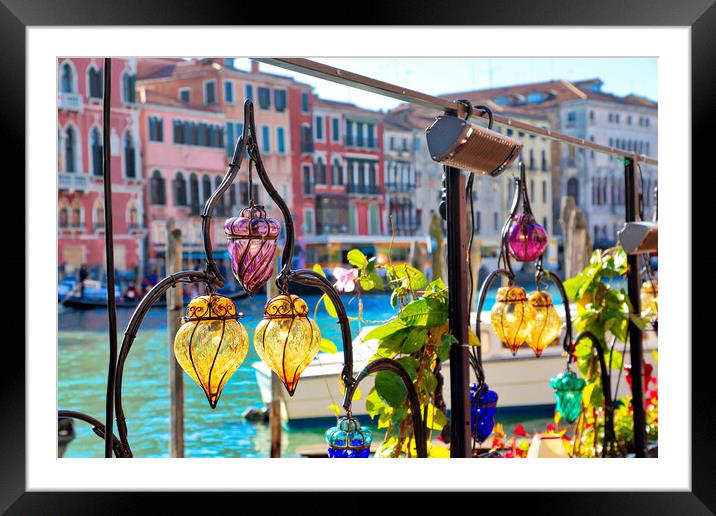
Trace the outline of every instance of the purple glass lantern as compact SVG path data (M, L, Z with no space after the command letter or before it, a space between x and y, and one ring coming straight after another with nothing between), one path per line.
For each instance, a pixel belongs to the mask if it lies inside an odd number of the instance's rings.
M280 231L280 225L278 221L272 218L267 218L264 206L252 205L242 210L239 216L227 219L225 223L225 229L233 274L248 294L253 295L267 282L273 272L276 241Z
M508 239L509 251L511 256L518 261L523 262L530 262L534 261L544 253L548 242L548 237L546 232L542 226L536 222L534 216L529 213L524 213L515 216L511 227L509 231Z

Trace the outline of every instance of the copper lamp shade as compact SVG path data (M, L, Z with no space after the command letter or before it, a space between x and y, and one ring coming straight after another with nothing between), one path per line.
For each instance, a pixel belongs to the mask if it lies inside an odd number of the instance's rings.
M500 175L519 155L522 144L495 131L474 125L455 116L439 116L426 131L428 149L433 160L452 167L494 177Z

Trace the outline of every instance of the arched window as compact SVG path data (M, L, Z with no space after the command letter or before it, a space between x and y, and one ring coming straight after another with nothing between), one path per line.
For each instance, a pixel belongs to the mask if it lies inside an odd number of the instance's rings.
M93 175L98 176L102 176L103 172L102 168L103 160L103 146L102 137L98 128L94 127L91 131L90 141L91 141L92 170Z
M100 229L105 227L105 214L104 205L101 200L97 200L95 204L94 211L94 225L96 229Z
M343 178L342 167L339 159L337 158L333 160L333 165L331 171L331 183L335 186L339 186L343 184Z
M579 184L578 179L573 177L567 181L567 195L573 197L575 200L575 204L579 207Z
M211 180L209 175L204 175L202 179L203 199L203 203L204 205L211 195L212 191Z
M322 158L318 157L316 162L314 166L315 172L315 180L316 184L321 185L326 184L326 180L325 165Z
M124 151L125 173L126 178L136 178L136 172L135 149L134 140L131 131L127 131L125 134Z
M76 172L77 157L76 148L77 141L76 132L73 126L69 125L65 131L65 170L68 172Z
M76 93L76 81L75 72L72 66L67 61L61 66L60 89L62 93Z
M138 220L138 212L136 204L133 200L129 201L127 211L128 209L128 225L129 229L135 229L139 227Z
M96 65L92 64L88 69L88 96L91 98L95 98L99 99L102 98L103 91L102 76L102 72Z
M67 201L65 198L61 198L59 202L58 224L60 228L67 228L69 219L69 206Z
M135 90L135 76L128 73L124 72L121 77L122 85L122 98L125 103L133 103L136 101Z
M166 195L165 180L158 169L154 171L150 180L150 200L152 204L157 205L166 205Z
M174 206L187 206L187 185L182 172L180 170L175 177L173 182L174 198Z
M218 198L218 200L216 204L216 208L217 214L221 215L225 215L225 206L224 197L223 195ZM222 179L220 176L215 176L215 190L221 185Z
M190 204L192 213L199 213L199 180L196 176L196 174L191 174L189 177L189 192L191 195L191 200Z
M72 202L71 211L71 216L70 227L77 228L81 227L82 223L81 211L81 207L79 199L75 198Z

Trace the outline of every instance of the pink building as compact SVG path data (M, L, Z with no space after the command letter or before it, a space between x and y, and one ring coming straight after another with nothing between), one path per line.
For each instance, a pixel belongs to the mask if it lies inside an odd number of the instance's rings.
M102 121L103 63L101 59L79 58L60 58L58 62L58 100L57 164L58 172L58 265L67 275L83 264L87 265L92 279L100 279L104 271L105 256L103 187L102 172L103 148ZM144 255L142 243L146 234L144 220L143 184L138 121L134 84L136 71L136 59L112 59L111 145L112 197L115 265L119 278L135 276L143 269Z

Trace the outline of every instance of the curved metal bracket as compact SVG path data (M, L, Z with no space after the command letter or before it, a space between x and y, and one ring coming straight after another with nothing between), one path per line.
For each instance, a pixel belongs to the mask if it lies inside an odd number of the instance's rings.
M75 419L83 421L91 425L94 433L104 441L107 435L105 425L93 417L81 412L69 410L58 410L58 418L62 417ZM118 438L112 434L108 434L111 442L111 449L113 450L115 457L124 457L124 452L122 446Z

